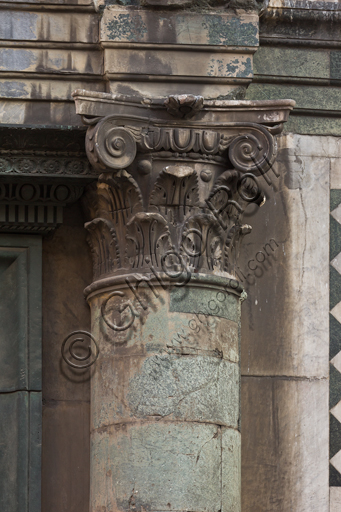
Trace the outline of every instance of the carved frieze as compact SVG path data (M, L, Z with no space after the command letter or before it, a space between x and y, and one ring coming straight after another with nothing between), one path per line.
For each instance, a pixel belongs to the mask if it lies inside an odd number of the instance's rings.
M0 230L10 232L32 232L47 233L55 228L62 223L63 215L63 208L66 204L74 202L83 194L84 186L76 184L50 181L34 181L26 179L22 180L0 181Z
M62 153L57 154L54 152L44 152L43 155L38 155L34 152L24 152L0 151L0 176L3 175L51 176L88 177L92 177L96 174L83 154Z
M262 189L262 176L268 172L274 163L277 148L275 135L281 131L281 123L273 123L274 116L258 114L253 103L244 102L250 111L250 122L229 120L227 102L214 103L215 115L204 101L190 95L167 98L162 104L163 111L159 117L152 116L147 102L138 105L135 110L131 108L116 114L85 120L89 126L86 138L86 151L91 164L99 174L97 186L91 187L86 198L90 219L86 226L89 232L89 241L94 257L94 280L135 272L163 271L165 266L171 266L175 272L181 263L192 272L234 274L242 238L251 231L251 227L243 222L243 214L251 203L261 206L265 199ZM176 106L194 107L195 112L188 110L177 117ZM255 121L262 116L268 118L261 123ZM288 110L293 107L291 102L283 106Z

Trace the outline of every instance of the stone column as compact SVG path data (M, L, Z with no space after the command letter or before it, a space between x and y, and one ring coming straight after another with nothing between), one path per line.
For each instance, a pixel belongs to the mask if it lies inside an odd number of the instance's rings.
M294 102L204 101L201 96L181 95L161 99L124 97L80 91L75 96L77 109L89 126L87 134L87 152L90 162L100 174L97 185L88 191L87 204L91 220L86 224L94 265L94 282L85 290L92 314L92 333L98 342L100 351L91 382L91 512L144 511L240 511L240 373L239 360L240 306L244 293L238 281L238 255L241 240L252 228L241 220L245 210L251 212L266 199L260 187L276 156L275 134L279 133Z

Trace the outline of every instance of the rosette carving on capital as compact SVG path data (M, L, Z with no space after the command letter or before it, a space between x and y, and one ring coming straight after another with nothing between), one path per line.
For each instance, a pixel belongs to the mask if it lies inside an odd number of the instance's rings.
M98 184L87 195L91 221L86 224L94 257L95 280L135 272L162 271L165 260L176 269L180 262L193 272L216 273L233 273L238 260L241 240L251 231L251 227L243 222L243 214L250 204L261 206L265 200L261 184L274 162L277 148L275 135L281 131L281 126L274 123L267 125L251 122L228 122L200 119L203 102L199 102L200 108L195 120L178 119L167 111L159 117L150 115L145 117L131 113L110 115L102 119L87 120L88 128L86 147L89 160L99 174ZM100 262L104 259L108 260L106 264ZM177 103L172 100L168 105Z

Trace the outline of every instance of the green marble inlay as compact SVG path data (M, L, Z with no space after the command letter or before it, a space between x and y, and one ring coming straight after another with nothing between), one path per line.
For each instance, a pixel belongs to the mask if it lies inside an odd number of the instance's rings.
M330 468L329 479L329 485L332 487L341 487L341 475L330 463L329 468Z
M330 261L334 259L341 251L341 224L335 220L331 215L330 218Z
M337 453L341 450L341 423L335 418L333 414L330 413L330 459Z
M330 409L337 405L341 399L341 373L330 363L330 378L329 393ZM341 424L331 412L330 417L330 435L329 442L330 452L329 457L332 458L341 450ZM330 342L329 355L331 360L341 351L341 325L331 313L330 316ZM330 258L331 260L338 255L341 249L341 225L330 214ZM339 272L330 265L330 311L341 301L341 276ZM330 463L329 486L341 487L341 475ZM341 190L330 190L330 210L333 211L341 202ZM336 54L341 52L331 52Z
M341 351L341 324L336 320L334 316L330 314L330 320L329 324L330 332L330 360L334 358L337 354L337 353Z
M117 15L113 20L109 21L107 25L107 29L108 37L112 40L124 40L133 41L138 40L143 37L143 35L147 33L147 28L141 16L138 14L130 15L132 14L121 14L123 13Z
M256 46L258 45L258 30L257 25L253 22L243 22L239 17L225 19L225 17L214 15L204 16L204 20L202 24L203 28L208 30L208 34L209 44L214 45L233 45Z
M250 85L247 91L246 98L251 100L262 99L274 100L277 99L290 98L296 100L296 108L323 110L329 110L340 111L341 101L341 89L336 87L328 87L317 85L305 85L299 84L295 85L289 84L257 84L255 83ZM340 123L340 119L335 120ZM315 118L315 121L320 121Z
M341 190L336 189L330 191L330 211L332 212L341 202Z
M293 133L311 135L324 135L341 136L341 123L339 118L323 116L313 117L314 116L294 115L290 115L289 120L284 126L284 133Z
M281 76L296 77L308 77L329 78L330 69L329 68L329 53L325 50L314 50L272 47L265 46L258 49L254 57L254 71L255 75Z
M331 51L330 56L330 78L335 79L340 79L341 77L341 52L339 51Z
M196 287L192 287L187 284L186 286L172 289L170 295L170 312L177 312L190 313L197 314L201 313L208 315L220 317L237 322L238 322L240 309L239 304L239 299L236 295L231 295L222 291Z
M330 365L330 401L329 406L330 404L330 409L334 407L340 401L341 397L341 374L331 363Z
M330 264L330 310L332 310L341 300L341 276L339 272L332 266Z

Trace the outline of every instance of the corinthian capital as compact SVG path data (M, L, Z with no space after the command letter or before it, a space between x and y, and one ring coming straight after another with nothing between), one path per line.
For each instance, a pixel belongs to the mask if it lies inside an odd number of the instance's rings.
M243 223L243 214L250 203L263 205L264 197L261 186L276 157L276 138L294 105L291 100L253 102L249 101L207 101L191 95L160 99L132 98L76 90L75 97L78 113L82 114L84 122L89 126L86 138L86 151L91 164L99 173L98 184L89 191L87 199L92 219L86 225L94 258L94 280L135 272L150 272L151 268L159 271L172 264L175 272L181 260L191 272L213 273L220 275L233 274L237 260L241 238L251 231L251 227Z

